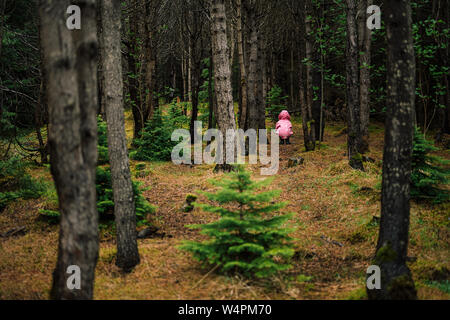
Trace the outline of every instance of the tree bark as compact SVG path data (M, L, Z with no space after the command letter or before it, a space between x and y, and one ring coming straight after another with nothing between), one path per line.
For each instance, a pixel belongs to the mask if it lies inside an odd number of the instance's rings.
M155 98L154 94L156 87L156 75L157 61L156 48L154 43L155 41L155 37L154 14L150 5L147 0L145 3L145 15L144 19L145 29L145 53L144 57L145 71L145 108L143 112L144 114L144 123L148 118L152 118L155 110Z
M257 130L259 126L259 118L257 100L258 99L257 88L258 55L258 34L256 16L254 8L254 5L252 5L248 13L248 22L250 30L250 41L249 45L250 49L250 53L248 61L248 66L249 70L248 75L248 128Z
M359 2L359 19L358 23L359 27L358 36L359 40L360 62L360 114L361 138L359 150L361 153L365 153L369 151L369 130L370 108L370 74L371 52L371 38L372 32L366 25L367 16L366 11L369 6L372 5L372 0L364 0Z
M92 299L96 264L98 257L98 216L96 204L95 171L97 156L97 127L96 123L97 103L97 33L95 0L80 0L72 2L80 7L83 13L83 26L81 30L71 31L67 29L65 20L67 8L70 4L68 0L41 0L39 7L42 32L45 36L41 38L44 57L44 72L47 76L47 95L49 110L49 141L51 153L51 170L57 191L61 216L57 264L53 274L53 281L50 296L54 299ZM79 266L81 274L81 289L69 289L67 282L69 276L68 267L73 265Z
M121 13L120 0L102 0L101 16L103 25L102 40L104 51L102 55L102 68L104 73L103 98L105 104L108 138L108 146L114 201L114 210L117 238L117 250L116 265L124 270L128 271L140 262L136 238L136 221L134 197L128 158L123 105L123 86L121 56L120 48L121 44Z
M362 158L359 148L361 145L360 114L359 91L358 45L356 21L356 0L346 0L347 8L347 24L346 69L347 79L346 83L347 87L347 106L348 138L348 142L347 143L349 163L352 168L360 170L364 170Z
M306 107L303 107L302 115L303 121L303 125L305 148L306 151L311 151L315 150L316 138L315 130L316 125L314 120L312 111L313 105L313 84L312 61L313 63L312 54L313 46L312 42L311 29L311 21L309 17L308 17L311 13L311 4L306 1L304 2L305 14L304 18L305 24L305 29L304 33L305 41L305 53L307 62L306 67Z
M215 93L217 100L216 114L218 127L224 137L223 152L222 152L224 161L223 165L217 165L215 170L220 170L227 171L231 170L230 164L226 164L226 131L229 129L236 129L233 101L231 82L231 70L229 64L229 49L227 41L226 21L225 4L225 0L211 0L211 33L213 53L214 69Z
M131 11L130 15L129 24L130 33L129 34L129 39L127 43L128 51L128 56L127 54L129 74L128 79L130 99L131 108L134 122L134 127L133 140L140 138L145 125L145 116L141 107L142 103L139 87L139 71L137 67L139 59L139 50L138 39L139 29L138 27L137 0L129 0L129 6Z
M242 0L236 0L237 20L237 27L238 51L240 70L241 103L240 110L240 116L239 127L246 130L247 119L248 109L248 105L247 101L248 97L247 78L245 62L244 53L243 31L242 24Z
M387 114L385 130L385 143L384 147L380 230L377 247L375 262L381 269L381 290L367 290L369 299L416 299L417 295L410 271L406 264L408 239L410 204L410 178L415 106L415 55L412 36L412 25L410 0L395 1L391 0L386 3L385 12L387 41L388 63L387 71L388 79L387 102Z

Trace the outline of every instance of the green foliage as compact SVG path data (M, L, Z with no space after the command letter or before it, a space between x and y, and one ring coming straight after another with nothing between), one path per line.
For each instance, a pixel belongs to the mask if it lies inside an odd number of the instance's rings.
M174 128L182 128L189 127L189 123L190 121L189 117L183 114L183 108L185 109L187 108L186 103L182 102L178 104L175 98L170 105L169 107L167 120L169 120L171 124Z
M107 126L106 122L102 120L102 119L99 115L98 118L98 124L97 122L98 128L98 164L101 165L109 163L108 149L107 132Z
M221 218L213 223L187 226L194 229L201 229L200 233L208 236L209 240L201 242L189 241L184 242L180 249L193 253L194 257L205 264L218 266L220 272L239 272L248 277L255 276L259 278L268 277L279 271L285 270L289 268L288 260L293 256L294 252L292 248L291 239L288 235L291 230L283 227L292 214L280 215L273 214L284 207L287 203L276 203L271 200L279 195L280 191L255 192L260 188L267 185L272 180L266 180L259 182L252 181L249 173L240 167L236 171L229 174L230 179L223 179L211 182L222 189L214 193L203 193L211 201L217 202L219 206L195 203L195 205L209 212L218 214Z
M39 198L45 190L45 185L41 182L34 179L26 172L27 164L17 157L12 157L4 161L0 161L0 212L11 202L20 198L24 199Z
M275 85L275 86L271 88L267 95L267 105L266 109L270 117L273 121L277 121L280 112L287 109L285 103L288 96L282 96L282 90L279 86Z
M138 148L130 154L130 157L135 160L144 161L167 161L171 159L172 148L176 146L177 142L171 141L172 129L173 129L171 120L169 118L162 115L160 110L158 109L151 120L147 122L144 130L143 130L141 138L135 139L134 143Z
M450 164L450 161L441 158L436 156L430 155L430 152L440 150L434 146L432 142L425 139L425 138L418 128L416 128L414 137L412 163L411 184L411 197L417 199L426 199L431 200L435 203L441 203L449 200L450 196L449 192L438 187L449 183L450 170L443 167Z
M434 287L445 293L450 294L450 282L449 280L445 280L443 281L428 281L426 282L429 286Z
M96 181L97 203L97 208L100 215L103 216L108 213L112 214L114 210L114 204L110 167L98 167L96 173ZM151 205L148 202L143 196L142 193L143 189L140 188L140 182L132 181L135 204L136 217L138 225L148 224L148 221L146 219L146 215L155 211L155 208Z

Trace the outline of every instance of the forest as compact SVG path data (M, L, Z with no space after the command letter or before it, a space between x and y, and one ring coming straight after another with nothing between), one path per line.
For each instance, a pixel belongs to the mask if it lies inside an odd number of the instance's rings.
M439 0L0 0L0 300L450 300L450 101L449 27L450 1Z

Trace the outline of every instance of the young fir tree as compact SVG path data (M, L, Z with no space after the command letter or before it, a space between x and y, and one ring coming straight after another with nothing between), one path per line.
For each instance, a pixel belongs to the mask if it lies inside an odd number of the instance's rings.
M449 165L450 161L429 154L430 152L440 150L432 144L432 142L425 139L419 128L416 128L415 131L413 143L412 169L411 178L411 198L422 199L430 199L435 203L441 203L449 200L450 196L449 192L438 187L449 183L450 170L442 166L445 165Z
M270 178L260 182L255 182L250 179L250 174L239 166L236 171L229 174L232 179L224 179L220 181L212 181L213 185L223 188L216 193L204 193L209 200L217 202L219 206L195 203L195 205L209 212L219 214L221 218L213 223L187 226L194 229L200 229L202 234L207 235L211 239L201 242L187 241L182 245L181 249L192 252L195 258L207 264L217 266L221 272L238 272L249 277L255 276L260 278L267 277L277 272L290 268L288 261L293 254L291 239L287 234L292 230L284 227L285 222L290 218L292 214L278 215L272 214L284 207L287 203L273 203L272 199L279 196L280 190L273 191L255 192L260 188L270 183Z
M135 160L146 161L166 161L171 159L171 153L173 148L178 143L171 141L172 128L169 120L164 117L159 109L157 109L154 114L151 120L147 121L145 128L142 133L141 138L135 140L134 143L138 149L130 153L130 157Z

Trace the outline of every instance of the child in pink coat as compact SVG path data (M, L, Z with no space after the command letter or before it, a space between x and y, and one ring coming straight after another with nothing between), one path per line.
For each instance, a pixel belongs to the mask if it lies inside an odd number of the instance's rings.
M279 136L282 144L286 141L286 144L290 144L289 139L292 134L293 136L292 125L290 121L290 116L287 110L283 110L279 115L278 118L279 120L276 125L276 132Z

